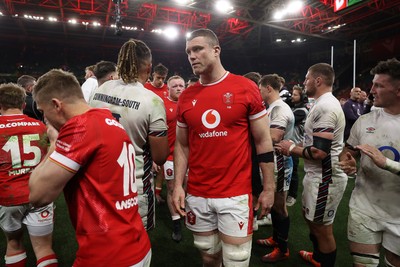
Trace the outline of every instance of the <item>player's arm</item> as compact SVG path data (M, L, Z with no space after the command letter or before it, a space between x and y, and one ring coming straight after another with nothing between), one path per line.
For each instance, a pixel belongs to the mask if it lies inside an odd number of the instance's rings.
M285 129L282 127L274 127L272 124L270 127L270 131L271 137L273 144L279 143L283 138L285 133Z
M268 128L269 122L267 115L257 119L250 120L250 127L251 133L253 137L257 153L257 156L262 173L263 177L263 190L260 195L257 203L255 208L257 209L261 206L260 218L261 217L269 213L272 206L274 202L275 184L274 175L274 162L272 142L269 126Z
M166 119L166 115L164 103L161 98L153 94L154 96L150 112L150 118L149 133L148 137L152 159L157 165L162 166L165 162L169 154L169 149L167 131Z
M305 147L298 146L291 141L287 140L283 140L278 144L274 146L278 151L284 155L288 156L292 155L304 158L309 160L313 160L320 161L327 157L328 154L330 153L332 141L334 137L333 132L317 132L313 134L313 145Z
M166 131L162 132L155 134L150 133L148 137L151 153L152 160L158 165L161 166L164 164L167 158L169 153L168 138L166 134Z
M75 173L68 170L62 167L49 159L49 157L54 151L54 144L53 141L44 160L35 168L31 174L29 181L30 194L29 197L31 204L35 207L39 207L44 206L54 201L59 196L67 182L73 177Z
M180 215L185 216L184 207L185 209L185 192L183 188L183 185L187 170L188 164L189 151L188 132L187 128L176 126L176 138L174 150L174 185L173 194L172 198L174 206L176 210Z
M355 147L358 149L363 153L372 159L373 161L378 167L391 172L397 175L400 175L400 163L398 162L385 157L380 150L373 146L371 146L367 144L362 144Z

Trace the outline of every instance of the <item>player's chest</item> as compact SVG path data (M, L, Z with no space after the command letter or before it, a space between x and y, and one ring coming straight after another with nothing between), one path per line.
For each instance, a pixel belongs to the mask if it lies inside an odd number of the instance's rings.
M359 130L360 132L360 143L365 144L363 143L377 146L384 145L400 148L400 134L399 136L400 128L400 120L394 121L386 120L382 119L378 121L369 120L365 120L362 124Z
M183 115L188 123L196 125L200 123L206 126L222 123L226 125L230 125L248 119L248 108L244 98L239 95L226 91L218 94L208 95L197 95L187 99Z

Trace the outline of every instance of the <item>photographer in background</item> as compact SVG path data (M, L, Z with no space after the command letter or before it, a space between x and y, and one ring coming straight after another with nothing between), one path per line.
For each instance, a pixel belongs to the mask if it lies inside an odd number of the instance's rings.
M299 85L295 85L292 90L291 105L293 113L295 118L294 133L292 139L296 144L302 144L304 137L304 126L306 118L308 114L308 110L306 107L306 103L308 103L308 99L301 86ZM292 178L291 181L286 202L286 206L292 206L296 203L299 177L298 176L298 172L299 156L292 156L293 164Z

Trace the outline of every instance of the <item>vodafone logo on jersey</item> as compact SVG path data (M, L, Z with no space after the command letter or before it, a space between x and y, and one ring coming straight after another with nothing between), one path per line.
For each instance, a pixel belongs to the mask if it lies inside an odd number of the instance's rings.
M201 119L202 123L204 126L212 131L208 131L199 134L200 138L209 138L220 137L224 137L228 136L228 132L226 131L220 131L212 130L213 129L214 129L219 125L221 121L221 117L218 111L213 109L210 109L205 111L202 115Z
M208 109L210 110L205 111L202 116L202 122L205 127L209 129L213 129L217 127L219 124L221 120L220 114L216 110L212 109Z

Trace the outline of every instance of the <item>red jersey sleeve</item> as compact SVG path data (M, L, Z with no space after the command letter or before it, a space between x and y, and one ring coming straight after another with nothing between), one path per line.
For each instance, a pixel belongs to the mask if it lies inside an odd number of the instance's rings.
M251 120L259 118L265 115L266 115L266 110L261 96L260 91L253 81L249 81L248 88L248 92L247 96L249 104L249 119Z

